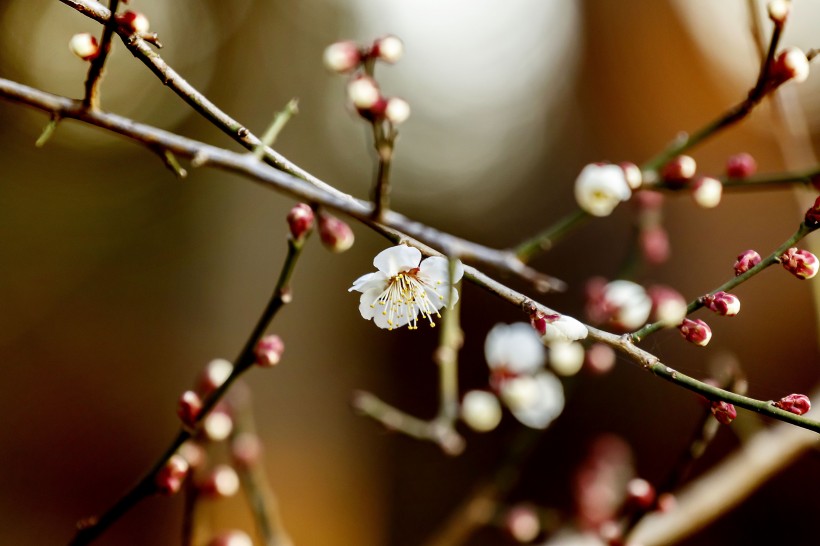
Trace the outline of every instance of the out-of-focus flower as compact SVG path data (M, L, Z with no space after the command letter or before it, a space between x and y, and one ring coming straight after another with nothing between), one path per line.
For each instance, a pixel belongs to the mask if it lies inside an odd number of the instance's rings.
M703 176L697 179L692 185L692 197L696 204L703 208L714 208L720 203L722 195L723 186L721 182L715 178Z
M729 178L739 179L748 177L754 174L757 170L757 165L754 157L747 153L743 152L729 157L726 164L726 173Z
M225 464L221 464L214 467L198 484L200 493L214 497L228 498L234 495L238 492L240 485L240 481L236 471L230 466Z
M342 74L351 72L357 68L362 61L362 58L359 46L354 41L341 41L332 44L325 49L323 56L323 60L325 67L331 71Z
M579 343L570 341L556 340L549 344L549 363L553 371L559 375L567 377L577 374L583 365L585 357L585 352L583 346Z
M767 5L767 10L769 18L778 25L783 25L788 17L791 10L791 0L770 0Z
M797 415L802 415L808 412L811 408L811 402L807 395L799 394L792 394L782 398L778 401L773 403L774 406Z
M150 25L148 18L144 14L130 10L117 15L116 14L116 19L122 29L132 34L144 34L149 31Z
M762 261L760 254L755 251L750 249L745 251L738 256L734 266L735 275L739 276L758 264Z
M536 539L541 530L541 526L537 512L533 506L525 503L521 503L509 508L503 517L505 530L517 543L529 543Z
M513 376L523 374L532 374L543 366L545 361L545 349L537 334L530 325L521 322L512 324L498 324L493 327L485 338L485 358L491 371L506 376Z
M91 60L97 56L99 52L99 46L96 38L89 33L79 33L74 35L73 35L69 42L69 48L71 52L82 60L87 61Z
M462 419L469 427L478 432L487 432L496 428L500 422L502 417L502 412L500 404L496 396L490 392L479 390L474 390L465 394L461 406L461 415Z
M603 343L595 343L586 350L586 369L593 374L604 374L609 372L615 365L617 355L612 347Z
M688 183L691 178L695 175L697 168L697 162L690 156L684 155L680 155L669 161L662 169L660 174L663 180L668 184L674 187L681 187Z
M410 105L404 100L397 97L392 97L387 100L384 114L386 119L394 125L399 125L408 119L410 114Z
M538 429L545 429L562 412L564 405L563 388L559 379L549 371L541 371L533 375L523 375L505 380L500 386L501 397L516 419L528 427Z
M779 257L780 262L782 266L796 277L802 280L813 278L817 273L820 268L820 263L815 255L807 250L803 250L792 247Z
M641 229L639 235L639 245L644 258L649 264L658 265L666 262L670 255L670 246L668 234L665 228L660 223L646 228Z
M419 315L434 327L433 315L440 317L439 310L446 305L449 297L451 305L458 301L458 291L450 285L448 260L441 257L429 257L423 260L418 249L403 245L399 245L380 252L374 259L373 264L377 268L376 272L366 274L357 279L349 290L361 292L359 310L363 318L373 321L378 327L391 330L406 325L411 329L417 329ZM463 274L463 267L460 261L456 265L453 282L458 282Z
M207 546L253 546L253 542L248 534L240 530L232 530L221 533L212 539L207 544Z
M608 322L618 328L625 330L634 330L646 323L652 309L652 300L642 286L628 280L616 280L608 283L600 278L590 279L587 285L587 314L593 322L602 323Z
M805 215L804 222L808 227L814 228L820 225L820 195L815 201L813 205L808 209Z
M179 491L190 467L188 462L185 458L178 454L173 454L158 472L155 477L155 485L159 493L166 495L173 495Z
M368 76L360 75L351 80L347 87L347 95L352 104L359 110L370 110L379 103L383 99L378 85L374 79Z
M810 69L808 59L806 55L801 49L794 47L788 47L777 56L773 63L771 71L771 77L774 85L778 85L790 80L801 83L808 79Z
M576 180L574 190L577 203L584 211L594 216L602 217L610 215L618 204L629 199L631 195L631 190L623 169L616 165L589 164L583 169Z
M653 285L648 288L647 292L652 302L652 310L651 315L654 320L662 323L667 326L675 326L681 323L687 314L687 303L683 296L676 290L670 287L662 285Z
M264 337L257 342L254 352L256 359L256 364L262 367L271 367L278 364L284 351L284 343L278 335L272 334Z
M182 393L179 399L177 412L183 424L189 427L193 427L203 407L203 401L197 393L189 390Z
M382 61L393 64L400 60L404 52L404 45L401 39L393 35L387 35L374 41L371 51L372 55Z
M641 186L643 174L638 166L630 162L621 162L619 165L623 171L626 180L629 186L632 190L636 190Z

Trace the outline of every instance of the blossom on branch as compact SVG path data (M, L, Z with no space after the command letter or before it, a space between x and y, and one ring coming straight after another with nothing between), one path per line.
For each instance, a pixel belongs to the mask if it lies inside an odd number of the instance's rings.
M774 406L797 415L802 415L808 412L811 408L811 404L810 400L806 395L800 394L792 394L782 398L778 401L773 403Z
M421 252L417 249L403 245L399 245L384 250L375 257L373 263L378 271L363 275L355 281L349 291L361 291L359 310L363 318L371 320L381 328L390 330L407 325L409 329L418 329L418 316L429 321L430 326L435 326L433 315L440 317L439 310L449 302L452 306L458 299L458 291L451 286L449 276L449 263L446 258L433 256L422 260ZM459 282L463 274L463 265L457 260L452 282Z
M699 346L707 346L712 336L711 330L706 322L700 319L693 320L688 318L683 320L679 327L682 336L688 341Z
M739 276L758 264L762 261L762 259L759 253L751 249L745 251L738 256L734 266L735 276Z
M782 266L796 277L802 280L813 278L817 273L820 268L820 263L814 254L806 250L799 249L792 247L779 257L780 262Z
M583 323L571 317L558 314L546 315L540 312L535 312L530 317L530 321L532 326L541 336L542 341L548 344L558 340L565 341L574 341L585 339L588 334L588 329Z
M581 209L594 216L602 217L610 215L614 209L620 202L628 200L631 195L631 190L624 171L620 166L614 165L589 164L582 170L575 182L575 198Z

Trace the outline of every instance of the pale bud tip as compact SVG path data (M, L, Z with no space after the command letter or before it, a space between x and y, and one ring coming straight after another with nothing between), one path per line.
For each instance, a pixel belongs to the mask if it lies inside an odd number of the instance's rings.
M404 52L404 45L401 39L393 35L388 35L376 40L373 45L372 54L382 61L393 64L400 60Z
M385 118L394 125L399 125L408 119L410 115L410 105L404 100L398 97L394 97L387 100L385 111Z
M351 72L359 66L362 60L361 52L357 44L351 41L341 41L330 45L325 50L323 56L323 60L325 67L331 71L338 73L346 73Z
M722 195L723 186L720 181L714 178L705 176L697 179L692 187L692 196L696 204L703 208L714 208L720 203Z
M73 35L69 42L69 48L74 55L85 61L89 61L96 57L99 52L99 47L95 37L88 33L80 33Z
M496 396L489 392L478 390L474 390L465 394L461 406L461 416L463 421L472 429L477 432L487 432L496 428L500 422L502 417L502 412L500 404Z
M791 0L771 0L767 5L768 16L773 22L779 25L784 24L791 10Z

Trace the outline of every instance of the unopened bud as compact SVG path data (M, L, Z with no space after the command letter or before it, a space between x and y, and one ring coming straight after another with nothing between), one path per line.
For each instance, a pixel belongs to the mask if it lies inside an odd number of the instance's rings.
M697 179L692 186L692 196L696 204L704 208L714 208L720 203L722 195L723 186L721 182L715 178L703 176Z
M806 250L797 249L796 247L792 247L779 257L781 265L788 271L801 280L809 279L815 276L820 268L820 264L816 256L812 253Z
M706 346L709 342L712 336L711 330L707 323L700 319L693 320L688 318L683 320L680 326L678 327L683 337L688 341L699 346Z
M703 297L702 301L705 307L720 315L727 316L732 316L737 315L740 309L740 301L735 295L721 291L720 291L713 294L709 294Z
M550 366L556 374L567 377L572 376L578 373L583 365L585 357L585 352L583 347L580 343L569 341L557 340L549 344L549 360Z
M88 61L93 59L99 54L99 48L97 40L95 37L88 33L80 33L73 35L69 42L69 48L71 52L84 61Z
M191 468L195 469L201 467L204 463L206 459L206 454L205 450L200 443L194 440L187 440L178 448L177 453L185 459Z
M695 175L697 166L695 161L691 156L681 155L674 158L663 167L661 171L661 176L665 182L674 187L682 187Z
M202 400L196 392L188 390L182 393L179 399L178 404L177 413L183 424L190 428L194 426L203 406Z
M782 51L776 58L772 66L771 75L774 84L778 85L790 80L800 83L805 81L808 77L810 71L808 58L804 52L798 48L794 47L789 47Z
M404 52L404 45L401 39L393 35L388 35L374 41L372 49L372 55L385 62L392 64L400 60Z
M230 465L221 464L214 467L210 472L198 485L200 492L213 497L220 497L224 498L233 496L238 492L240 485L240 480L235 470Z
M820 226L820 196L815 201L813 205L808 209L805 215L804 223L809 227L814 228Z
M358 76L351 81L347 87L347 91L348 97L352 104L359 110L370 110L383 100L378 85L373 78L366 76Z
M643 256L646 261L651 264L656 265L662 264L668 260L670 253L670 246L668 234L665 228L660 225L655 225L640 230L639 237L639 245Z
M280 362L284 349L284 343L278 335L268 335L258 341L254 350L257 365L263 367L272 367Z
M659 191L645 190L637 191L634 195L634 200L641 211L651 210L653 211L661 208L665 199L663 194Z
M676 290L670 287L662 285L653 285L646 290L652 301L652 310L651 315L654 321L660 322L667 326L677 326L683 321L687 314L687 303L683 296Z
M400 98L394 97L387 99L386 105L384 114L387 120L394 125L399 125L408 119L410 114L410 108L407 102Z
M127 11L123 13L116 15L116 19L121 28L130 34L136 34L140 35L149 32L150 24L146 16L141 13L133 11Z
M655 501L656 495L655 488L647 480L639 478L633 478L626 485L627 500L632 503L643 509L647 509L651 508Z
M341 41L330 45L325 50L323 56L323 60L325 67L334 72L341 74L351 72L359 66L362 60L361 52L358 45L352 41Z
M778 401L773 403L774 406L797 415L802 415L808 412L811 408L811 404L810 400L806 395L800 394L792 394L782 398Z
M207 546L253 546L253 541L247 533L239 530L233 530L221 533L212 539L207 544Z
M711 401L711 411L716 420L721 424L728 425L738 416L734 405L723 401Z
M155 484L158 492L164 495L172 495L178 492L181 488L183 482L189 470L189 462L179 454L175 454L170 457L159 471L155 477Z
M743 152L738 154L733 155L728 158L726 166L726 173L729 178L736 179L746 178L754 174L757 170L757 165L754 157L747 153Z
M767 5L768 16L776 25L783 25L788 17L791 10L791 0L771 0Z
M593 374L600 375L608 373L615 365L617 355L612 347L603 343L595 343L586 350L586 369Z
M349 249L354 244L354 235L348 224L337 218L324 212L319 212L319 232L321 240L325 247L333 252L340 253Z
M755 251L750 249L745 251L738 256L734 266L735 275L738 276L744 273L761 262L762 260L761 256Z
M203 422L203 432L208 439L214 442L218 442L227 439L233 429L233 420L229 414L224 409L216 408L209 414L205 418Z
M518 543L530 543L537 537L541 530L541 525L536 511L532 505L522 503L511 507L506 513L504 517L504 527L511 537Z
M244 432L236 436L231 443L231 453L235 462L244 467L252 467L259 461L262 451L262 445L261 441L257 435L252 433Z
M642 173L639 167L633 163L627 162L623 162L618 165L624 170L624 175L628 184L632 190L638 189L642 183Z
M202 396L206 396L221 386L226 381L233 371L233 364L227 360L221 359L215 359L208 363L205 369L201 375L199 381L198 389Z
M304 203L299 203L291 209L287 216L287 221L291 235L294 241L300 242L309 234L313 227L314 223L314 213L311 207Z
M474 390L465 394L461 406L461 416L463 421L472 429L478 432L487 432L496 428L500 422L502 417L502 413L500 404L496 396L489 392L478 390Z

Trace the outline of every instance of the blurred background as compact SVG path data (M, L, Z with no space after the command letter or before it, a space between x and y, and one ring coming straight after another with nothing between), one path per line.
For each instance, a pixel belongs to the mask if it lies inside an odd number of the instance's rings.
M413 114L401 130L393 172L395 209L416 219L494 247L513 245L573 210L572 183L583 165L600 160L643 162L665 146L679 131L697 128L743 98L755 80L758 62L745 1L506 2L363 0L193 1L133 0L163 41L162 58L227 112L258 134L292 96L300 99L300 114L290 122L275 147L295 163L346 192L366 198L374 167L367 127L345 108L344 79L327 73L321 63L323 48L342 38L365 42L391 32L405 41L405 59L378 72L382 88L409 101ZM0 100L0 361L5 376L0 384L0 544L65 544L77 519L102 511L142 474L177 432L176 402L209 360L236 356L272 289L286 249L286 213L295 202L241 178L205 169L192 169L187 180L177 180L152 153L120 138L76 123L63 123L43 150L33 146L48 117ZM499 429L483 436L468 432L466 453L450 459L433 446L390 434L348 409L352 391L363 388L423 418L436 412L435 331L383 332L357 314L358 297L346 290L388 242L355 224L357 243L350 252L333 256L311 240L293 280L294 299L271 327L287 343L284 361L275 369L249 372L254 411L265 448L265 469L280 500L285 525L297 544L420 545L500 459L518 424L507 416ZM600 378L582 374L567 381L568 404L563 415L542 437L511 498L571 512L571 475L598 434L615 433L631 445L638 474L655 483L666 476L704 410L697 398L622 361ZM819 376L812 286L773 269L737 290L744 312L734 320L710 320L715 335L707 351L685 344L676 332L660 333L645 344L669 364L697 377L707 377L716 357L737 360L748 378L750 395L764 400L812 390ZM780 190L726 194L718 209L701 210L684 194L669 197L665 210L673 251L668 263L640 271L639 281L669 283L691 299L727 280L736 254L750 247L765 255L794 232L807 196ZM72 56L66 43L77 32L99 33L99 26L56 0L0 0L0 76L72 98L81 96L87 66ZM701 545L815 541L817 500L804 491L820 477L820 460L812 450L725 517L684 543ZM234 150L239 147L195 114L116 42L102 90L103 109ZM533 265L569 282L568 292L540 299L560 311L581 317L585 279L616 274L632 231L630 206L621 206L613 216L588 224ZM807 153L785 156L766 103L747 120L694 151L701 173L722 174L727 156L744 151L754 155L763 173L813 165ZM482 340L494 323L524 320L518 310L469 284L462 289L465 342L460 373L464 390L487 385ZM98 540L100 545L177 544L183 499L148 499ZM815 48L820 5L797 3L782 44ZM206 508L208 527L254 529L240 496ZM786 90L805 113L809 138L820 135L819 77ZM738 437L726 427L697 466L698 474L738 446ZM493 529L474 536L471 544L505 544L504 534ZM738 421L757 418L741 411Z

